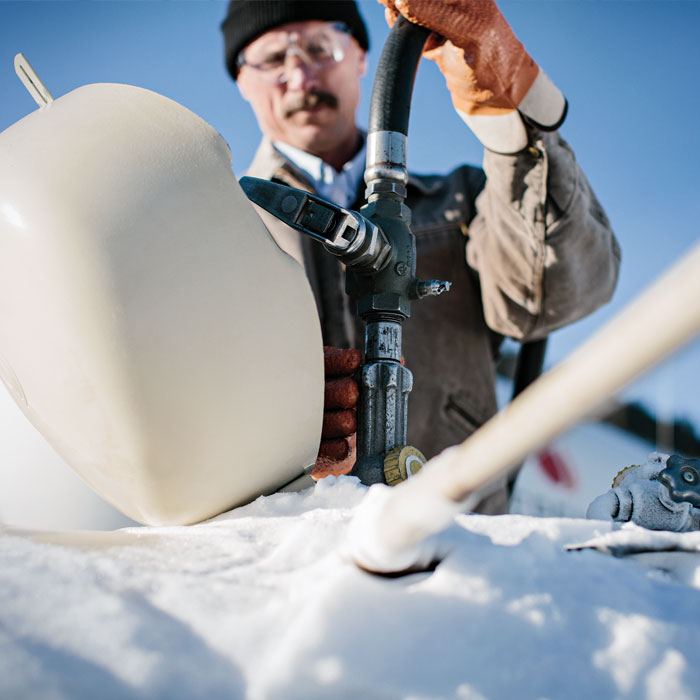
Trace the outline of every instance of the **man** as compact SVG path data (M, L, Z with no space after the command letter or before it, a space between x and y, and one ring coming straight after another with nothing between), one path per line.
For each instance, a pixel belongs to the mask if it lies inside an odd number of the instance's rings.
M616 283L620 251L602 209L568 147L555 130L567 111L564 97L527 54L492 0L448 2L437 0L384 0L390 21L401 12L410 20L433 30L424 54L437 62L445 77L458 113L486 147L483 170L465 165L443 177L409 175L407 203L412 210L417 249L417 277L452 281L450 294L416 304L402 334L407 365L415 369L407 440L430 457L466 437L495 413L495 358L503 335L529 341L586 315L609 299ZM367 32L354 2L232 0L223 26L227 67L257 117L264 138L247 174L314 191L344 207L359 208L363 197L364 135L355 123L360 78L366 71ZM315 294L326 345L348 348L361 348L362 332L350 313L342 266L315 243L265 220L279 244L303 264ZM479 511L493 514L508 511L505 483L481 502Z

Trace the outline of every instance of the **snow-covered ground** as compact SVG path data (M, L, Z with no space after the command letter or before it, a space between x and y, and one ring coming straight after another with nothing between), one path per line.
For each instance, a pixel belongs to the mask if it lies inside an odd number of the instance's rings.
M700 697L700 554L687 552L617 558L591 549L570 552L565 547L595 538L642 541L645 545L676 543L700 550L700 533L653 533L630 525L611 533L611 524L577 519L463 515L441 536L452 550L433 573L388 580L358 570L348 557L346 533L354 511L367 492L354 478L328 478L306 492L268 496L198 526L167 528L133 528L110 533L34 536L5 531L0 537L0 696L4 698L467 698L657 698L661 700Z
M198 526L175 528L138 527L112 532L83 532L121 527L130 521L90 491L44 441L5 393L1 391L0 520L6 524L53 530L43 534L0 529L0 699L119 698L504 698L700 698L700 533L654 533L632 526L612 530L611 524L575 519L592 499L607 489L616 470L645 458L650 446L602 424L582 424L527 461L517 485L514 504L523 515L493 517L464 515L441 537L451 551L435 572L398 579L377 578L359 570L348 557L347 528L367 490L351 477L325 479L310 491L266 497ZM590 549L568 551L566 547L596 539L608 551L631 540L650 548L682 545L694 551L615 556ZM531 517L554 513L575 518Z

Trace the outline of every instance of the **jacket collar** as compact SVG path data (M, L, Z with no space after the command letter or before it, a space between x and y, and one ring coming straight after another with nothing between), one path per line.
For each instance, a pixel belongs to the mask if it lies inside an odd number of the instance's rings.
M268 138L263 138L245 175L270 180L278 180L287 184L314 193L313 183L307 178L305 174L279 152Z

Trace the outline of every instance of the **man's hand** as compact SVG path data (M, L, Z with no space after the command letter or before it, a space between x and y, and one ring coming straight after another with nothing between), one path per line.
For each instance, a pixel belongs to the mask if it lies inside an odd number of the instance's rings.
M462 118L486 147L499 153L515 153L526 147L528 140L521 114L535 126L547 130L558 128L566 113L566 102L562 94L529 55L510 27L493 0L379 0L387 9L387 20L392 25L399 13L412 22L432 30L423 54L437 63L446 80L455 107Z
M360 366L362 360L360 351L355 349L346 349L324 346L325 387L324 398L324 414L320 449L315 466L311 474L313 478L318 479L328 476L348 473L354 465L356 453L355 449L357 424L356 409L359 396L359 387L352 376Z

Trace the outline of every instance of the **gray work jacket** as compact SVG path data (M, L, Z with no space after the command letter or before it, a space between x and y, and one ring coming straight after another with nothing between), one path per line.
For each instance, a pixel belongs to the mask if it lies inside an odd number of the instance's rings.
M607 218L567 143L555 133L532 133L531 146L514 156L485 152L484 169L463 165L447 175L409 176L407 203L412 211L412 230L416 237L418 278L452 281L450 293L415 302L403 330L403 351L407 367L414 373L414 387L409 397L408 443L419 448L429 459L446 447L462 441L496 412L495 361L502 335L521 340L537 339L594 311L611 297L617 279L620 251ZM315 242L266 216L262 217L280 246L303 264L317 301L325 344L363 348L362 329L354 319L344 289L344 272L340 263ZM247 174L314 191L305 176L267 141L263 140ZM507 512L508 497L504 478L479 505L477 511L488 513Z

